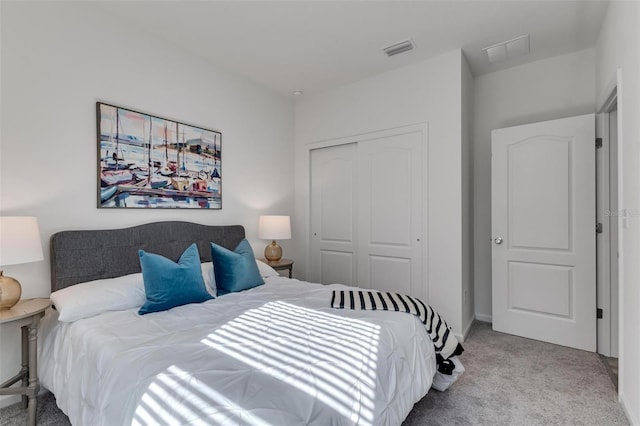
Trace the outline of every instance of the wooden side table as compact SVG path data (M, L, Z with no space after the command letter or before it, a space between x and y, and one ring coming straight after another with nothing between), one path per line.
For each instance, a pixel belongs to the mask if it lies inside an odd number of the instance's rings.
M22 368L18 374L0 385L0 395L22 395L22 408L28 408L28 415L27 424L34 426L36 422L36 398L39 388L37 372L37 333L41 318L44 316L44 312L51 304L50 299L22 299L14 307L8 310L0 310L0 324L4 323L17 322L22 325ZM11 387L11 386L21 380L21 387Z
M277 271L280 270L288 270L289 278L292 279L292 274L294 261L290 259L285 259L283 258L278 261L274 262L268 261L262 257L260 260L268 265Z

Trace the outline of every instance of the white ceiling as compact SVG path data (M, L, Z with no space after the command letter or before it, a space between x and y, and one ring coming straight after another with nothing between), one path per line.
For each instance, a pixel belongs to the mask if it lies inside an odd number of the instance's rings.
M308 93L325 90L389 70L427 59L457 48L462 48L474 75L478 75L594 46L607 8L607 1L475 1L278 1L167 1L163 2L121 1L100 3L105 10L166 41L206 59L212 63L249 78L286 95L298 89ZM522 35L530 34L531 54L497 64L490 64L482 51L484 47ZM390 58L381 52L381 47L411 37L418 48L412 51Z

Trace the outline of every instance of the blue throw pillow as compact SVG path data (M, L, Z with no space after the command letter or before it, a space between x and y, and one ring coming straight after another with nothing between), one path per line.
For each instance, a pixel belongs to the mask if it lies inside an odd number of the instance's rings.
M160 255L149 253L139 250L139 255L147 301L143 305L138 312L140 315L167 310L177 306L193 303L199 303L213 298L206 290L202 274L199 254L196 244L192 244L183 253L177 263Z
M264 284L264 281L261 276L251 247L247 240L243 239L233 251L227 249L214 243L211 243L211 253L214 266L214 272L218 296L230 293L245 290Z

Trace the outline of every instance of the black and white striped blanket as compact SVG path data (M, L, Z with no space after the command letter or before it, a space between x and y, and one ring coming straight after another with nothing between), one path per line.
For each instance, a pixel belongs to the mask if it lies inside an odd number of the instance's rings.
M341 290L334 290L330 307L338 309L396 311L415 315L421 320L434 345L439 371L448 370L450 362L444 362L453 356L460 355L464 349L453 334L445 321L436 311L419 299L406 295L388 292Z

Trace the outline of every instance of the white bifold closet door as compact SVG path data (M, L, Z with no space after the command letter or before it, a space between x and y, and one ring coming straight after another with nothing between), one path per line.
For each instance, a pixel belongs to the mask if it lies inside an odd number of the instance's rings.
M321 283L339 283L357 286L356 265L356 207L354 201L357 197L357 171L358 167L356 143L311 150L311 281Z
M424 200L426 195L424 169L424 135L422 130L388 136L365 138L354 143L317 149L311 152L311 281L326 283L339 283L387 291L394 291L419 297L426 297L423 283L424 253L423 228L425 220Z

